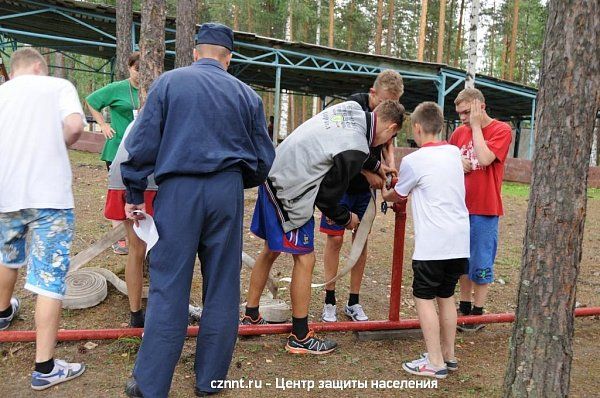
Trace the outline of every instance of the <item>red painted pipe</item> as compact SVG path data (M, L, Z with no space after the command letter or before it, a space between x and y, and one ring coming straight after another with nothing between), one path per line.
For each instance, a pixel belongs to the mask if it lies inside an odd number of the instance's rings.
M390 299L389 320L383 321L316 323L312 323L311 328L318 332L349 331L363 331L415 329L420 327L418 319L399 320L405 233L406 213L406 200L393 204L392 208L395 213L395 231ZM125 337L141 337L143 329L125 328L121 329L59 330L57 337L58 341L64 341L118 339ZM290 333L292 324L270 324L268 325L244 325L239 327L239 335L257 335ZM479 316L467 316L458 318L458 323L473 324L502 323L514 322L515 317L514 313L502 313L500 314L486 314ZM0 342L26 342L35 341L36 331L1 331L0 336ZM575 309L575 317L600 315L600 307L587 307ZM199 328L196 326L187 328L187 337L197 336Z
M330 323L311 323L311 328L318 332L349 331L364 331L387 330L412 329L420 328L418 318L397 321L336 322ZM58 335L58 341L64 341L118 339L125 337L140 337L144 329L125 328L121 329L79 330L59 330ZM260 335L289 333L291 329L291 324L271 324L267 325L244 325L239 327L239 335ZM472 324L507 323L515 321L514 313L501 313L499 314L486 314L479 316L467 316L458 318L459 323ZM35 331L1 331L0 336L0 342L26 342L35 341ZM600 315L600 307L590 307L586 308L579 308L575 310L575 317ZM198 327L188 327L187 336L192 337L198 334Z
M402 275L404 252L405 228L406 220L406 200L404 200L393 204L392 208L395 214L395 227L393 253L392 270L389 313L388 317L389 321L400 321L400 315L401 291L402 279ZM392 186L396 184L392 181Z

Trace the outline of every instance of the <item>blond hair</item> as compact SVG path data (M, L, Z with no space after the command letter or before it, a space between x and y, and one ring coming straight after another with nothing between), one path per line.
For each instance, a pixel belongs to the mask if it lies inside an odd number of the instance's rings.
M389 100L385 100L380 103L374 110L377 115L377 117L383 121L394 123L397 125L397 129L401 128L403 123L405 110L404 106L397 101Z
M442 129L444 122L443 114L441 108L434 102L428 102L430 101L420 103L411 114L411 123L414 125L419 124L425 134L438 134Z
M478 100L485 104L485 99L481 91L475 88L466 88L460 91L455 100L453 104L457 105L464 101L470 102L474 100Z
M401 97L404 91L403 79L399 73L393 70L388 69L383 71L379 73L373 85L375 89L379 88L386 91L391 94L395 96Z
M42 55L36 50L32 48L27 47L18 50L14 52L11 56L10 61L10 67L11 73L19 69L28 67L38 62L41 63L46 73L47 73L48 69L47 63Z

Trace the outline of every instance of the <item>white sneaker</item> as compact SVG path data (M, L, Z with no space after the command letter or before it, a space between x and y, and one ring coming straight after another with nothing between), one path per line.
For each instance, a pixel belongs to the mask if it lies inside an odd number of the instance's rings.
M369 319L366 315L361 305L360 304L356 304L351 306L346 305L345 308L345 314L349 317L354 321L366 321Z
M325 304L324 307L322 316L322 320L325 322L337 322L337 320L336 305L329 304Z
M69 363L59 359L54 359L54 368L50 373L46 374L34 371L32 374L31 383L31 388L35 390L43 390L57 384L70 380L79 376L85 371L85 365L77 363Z
M448 373L448 370L446 366L440 367L435 367L429 363L428 357L422 357L417 359L410 362L406 362L402 364L403 370L413 375L431 377L442 379L447 377Z

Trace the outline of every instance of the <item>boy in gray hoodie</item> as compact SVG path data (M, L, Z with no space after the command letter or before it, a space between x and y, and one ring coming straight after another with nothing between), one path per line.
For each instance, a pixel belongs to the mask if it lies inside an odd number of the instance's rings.
M290 290L292 303L292 332L288 338L286 350L291 353L327 354L338 346L334 341L318 339L308 327L308 315L312 274L315 262L314 249L314 206L318 207L324 215L339 225L351 230L359 225L358 216L339 203L348 186L349 181L360 172L369 153L369 147L382 145L394 137L402 124L404 109L398 102L389 100L381 103L372 113L363 111L360 105L353 101L344 102L328 108L299 126L276 150L276 157L266 182L260 186L251 228L254 234L265 240L265 246L257 258L252 272L247 299L246 313L241 324L265 324L258 307L260 296L265 286L271 267L281 252L292 253L294 265Z

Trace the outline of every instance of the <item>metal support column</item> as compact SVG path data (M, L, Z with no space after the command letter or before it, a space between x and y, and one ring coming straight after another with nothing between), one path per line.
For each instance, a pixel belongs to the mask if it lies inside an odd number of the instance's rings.
M514 158L518 158L521 134L521 119L518 119L516 123L515 134L515 141L513 155Z
M115 57L112 57L110 61L110 79L111 83L114 82L115 70Z
M533 160L533 151L535 143L535 121L536 103L536 99L532 99L532 109L530 121L530 139L528 153L528 158L529 160Z
M437 102L440 107L442 111L442 115L444 113L445 93L446 79L446 75L442 72L439 77L439 79L435 84L437 88L438 93Z
M137 50L136 38L135 23L132 23L131 32L132 47L131 48L133 52Z
M281 91L281 67L277 67L276 70L275 91L274 106L274 117L273 138L272 136L274 146L277 146L280 124L280 109L281 105L280 101Z

